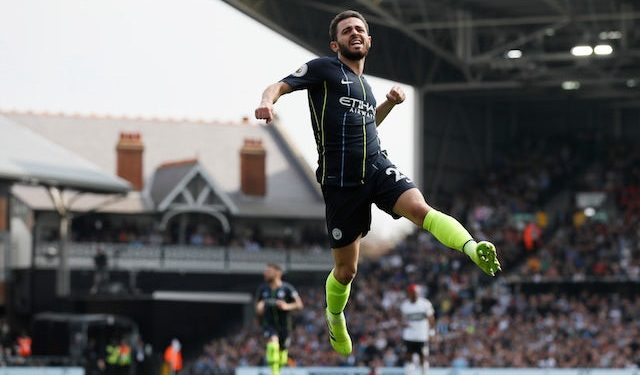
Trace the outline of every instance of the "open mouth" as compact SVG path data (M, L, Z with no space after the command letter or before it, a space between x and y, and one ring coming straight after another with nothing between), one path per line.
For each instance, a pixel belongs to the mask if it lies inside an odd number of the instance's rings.
M361 46L363 45L363 41L361 39L357 38L353 39L349 42L350 46Z

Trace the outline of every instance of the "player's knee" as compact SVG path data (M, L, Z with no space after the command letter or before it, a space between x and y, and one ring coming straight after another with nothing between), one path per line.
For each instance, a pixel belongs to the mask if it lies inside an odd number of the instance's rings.
M357 264L352 264L348 265L343 265L335 268L334 275L339 282L345 285L349 283L355 278L357 271Z
M431 208L425 203L417 203L412 205L409 211L409 215L410 215L409 219L417 225L421 227L423 223L425 217Z

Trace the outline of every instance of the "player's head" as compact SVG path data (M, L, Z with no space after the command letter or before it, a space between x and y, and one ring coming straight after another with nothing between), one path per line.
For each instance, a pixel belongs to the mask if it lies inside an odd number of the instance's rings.
M369 34L369 27L367 22L363 16L359 12L351 10L347 10L336 15L331 22L329 27L330 43L331 50L350 60L360 60L366 57L371 46L371 38Z
M413 301L416 299L417 299L418 293L419 288L417 284L413 283L412 283L407 286L407 294L409 298Z
M280 278L281 278L282 274L282 270L280 266L276 264L272 263L270 263L266 265L263 273L264 279L267 282L271 282Z

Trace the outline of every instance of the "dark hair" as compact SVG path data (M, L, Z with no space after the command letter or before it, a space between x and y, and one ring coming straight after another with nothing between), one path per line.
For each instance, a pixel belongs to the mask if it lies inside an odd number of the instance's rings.
M369 32L369 28L368 24L366 20L362 14L356 11L352 10L346 10L336 15L331 22L329 28L329 32L330 40L333 41L337 40L337 27L338 23L345 19L350 18L356 18L360 19L364 23L367 33Z

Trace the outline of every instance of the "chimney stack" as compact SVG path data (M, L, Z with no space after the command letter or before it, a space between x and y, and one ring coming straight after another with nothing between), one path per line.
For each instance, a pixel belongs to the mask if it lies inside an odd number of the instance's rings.
M240 162L241 190L244 195L263 197L266 195L266 151L260 139L252 139L246 138L240 152Z
M121 132L119 140L116 148L117 154L117 175L122 178L130 182L135 191L141 191L143 188L143 156L144 146L141 140L141 136L139 132Z

